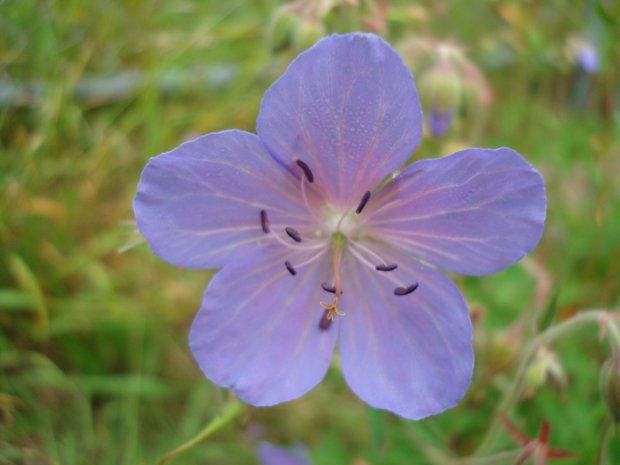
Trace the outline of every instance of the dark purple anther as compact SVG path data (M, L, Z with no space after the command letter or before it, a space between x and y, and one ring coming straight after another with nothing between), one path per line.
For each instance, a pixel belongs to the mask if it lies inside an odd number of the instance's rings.
M325 282L321 284L322 289L327 292L335 294L336 292L336 288L335 286L331 286L327 283ZM340 294L344 293L343 292L341 289Z
M285 261L285 263L284 263L287 270L288 270L291 275L295 276L297 272L296 271L292 265L289 261Z
M298 231L291 227L286 227L285 230L288 235L296 242L302 242L302 239Z
M309 183L313 183L314 179L313 173L308 165L303 161L299 159L297 160L296 161L297 165L301 168L305 175Z
M371 195L370 191L367 191L363 196L356 210L356 214L360 214L366 205Z
M391 264L389 265L377 265L376 268L377 271L389 272L394 270L398 268L398 265L396 264Z
M319 328L322 330L328 330L331 325L333 320L329 318L328 317L330 313L329 310L325 310L325 311L319 323Z
M402 296L407 295L413 292L417 289L419 285L418 283L415 283L407 287L398 287L394 289L394 294L398 296Z
M266 211L261 209L260 214L261 226L264 233L269 233L270 231L269 223Z

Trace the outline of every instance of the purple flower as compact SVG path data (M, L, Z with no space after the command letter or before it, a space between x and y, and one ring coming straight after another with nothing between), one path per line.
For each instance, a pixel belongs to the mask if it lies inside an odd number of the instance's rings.
M376 35L357 33L327 37L294 60L281 78L265 93L258 116L257 135L237 130L207 134L150 160L142 174L134 206L138 226L156 254L170 263L187 268L222 268L211 281L190 332L190 347L202 371L213 383L233 390L244 402L265 407L302 396L324 378L338 338L343 373L351 389L368 404L417 420L456 405L470 384L473 366L471 325L464 299L450 279L436 268L474 276L495 272L515 262L534 248L542 234L546 205L543 180L539 172L512 149L468 149L443 158L418 161L392 176L408 159L422 137L422 114L413 78L395 51Z
M442 112L435 107L428 118L428 125L431 132L433 136L438 137L445 135L449 129L454 118L454 110Z
M267 442L261 442L258 447L258 455L259 459L263 465L311 465L309 454L305 447L299 444L297 445L291 450L276 446Z
M599 69L599 57L597 49L590 43L586 41L582 41L578 47L577 52L577 60L580 65L585 72L589 74L594 74L598 73Z

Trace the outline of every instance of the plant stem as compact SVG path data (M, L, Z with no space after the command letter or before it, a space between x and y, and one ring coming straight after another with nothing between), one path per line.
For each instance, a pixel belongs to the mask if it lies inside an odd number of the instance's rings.
M600 442L597 451L596 459L594 463L597 465L606 465L608 462L608 454L609 444L611 440L615 428L614 427L615 425L611 415L607 414L605 418L603 424Z
M519 457L523 451L519 449L514 450L503 451L490 455L482 457L471 457L459 459L454 459L443 464L448 465L498 465L508 463L512 465Z
M591 323L599 324L603 322L607 322L608 336L613 347L620 347L620 331L615 323L611 318L610 312L602 309L583 310L570 318L558 324L552 326L537 336L527 347L520 360L513 382L504 395L498 406L497 411L508 412L512 410L519 399L530 359L541 345L548 345L566 335ZM495 443L501 431L501 425L497 416L493 420L479 446L472 456L480 456L488 453Z
M165 454L159 462L159 465L164 465L167 461L175 456L188 450L206 439L212 434L226 425L236 418L242 413L244 406L238 399L234 398L227 404L219 415L212 419L210 423L199 433L196 436L180 446Z

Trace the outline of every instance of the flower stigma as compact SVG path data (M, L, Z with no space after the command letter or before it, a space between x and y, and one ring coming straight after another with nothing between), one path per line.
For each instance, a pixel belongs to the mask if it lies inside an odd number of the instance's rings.
M334 275L334 281L335 283L332 289L334 290L334 296L331 303L320 302L320 304L325 310L324 314L319 324L320 328L324 330L328 329L332 321L335 319L336 315L343 316L346 314L339 308L339 299L342 294L342 290L340 272L340 265L342 249L342 246L346 238L342 232L337 231L332 234L332 264Z

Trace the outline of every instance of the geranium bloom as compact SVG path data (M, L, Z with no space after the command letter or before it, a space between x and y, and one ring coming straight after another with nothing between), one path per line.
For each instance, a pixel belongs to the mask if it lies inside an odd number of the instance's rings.
M156 254L170 263L187 268L222 268L211 280L190 333L190 347L206 378L235 392L240 399L257 406L266 406L297 398L315 386L325 376L337 338L344 375L351 389L368 404L417 420L455 405L470 384L473 366L471 326L466 305L452 281L434 267L471 276L495 272L519 260L535 246L542 233L546 207L542 176L513 149L468 149L443 158L415 162L394 176L420 142L423 117L413 78L396 52L379 36L357 33L327 37L295 59L281 78L265 93L258 116L257 134L233 130L205 135L150 160L142 174L134 206L137 224Z

